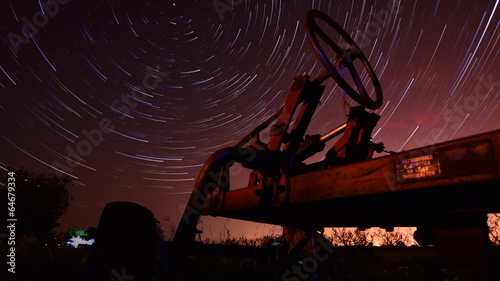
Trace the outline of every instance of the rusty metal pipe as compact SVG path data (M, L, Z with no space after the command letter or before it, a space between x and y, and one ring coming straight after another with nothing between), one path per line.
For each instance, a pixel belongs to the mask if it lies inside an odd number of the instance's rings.
M321 142L326 142L337 136L341 134L345 131L347 124L348 123L345 123L343 124L329 132L321 136L320 139Z
M328 79L331 75L329 72L330 71L326 71L322 73L315 79L319 84L321 84Z
M222 189L229 190L229 173L223 168L231 165L233 162L238 160L240 155L238 148L232 147L221 149L211 155L205 163L198 177L189 200L179 224L173 240L176 244L183 245L193 243L198 232L196 228L202 211L207 204L207 196L215 191L218 186L220 193ZM221 177L225 177L224 183L220 184Z

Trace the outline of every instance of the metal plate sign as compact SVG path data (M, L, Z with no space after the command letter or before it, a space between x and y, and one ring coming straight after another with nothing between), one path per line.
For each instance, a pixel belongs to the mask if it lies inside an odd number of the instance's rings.
M408 180L413 180L429 178L439 176L441 175L441 171L438 156L434 154L425 155L406 159L397 160L397 169L398 179L400 182Z

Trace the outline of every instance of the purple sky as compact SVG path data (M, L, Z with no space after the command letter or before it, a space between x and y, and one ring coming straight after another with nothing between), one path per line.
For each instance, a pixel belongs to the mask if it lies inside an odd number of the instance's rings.
M313 7L330 15L356 40L375 69L384 90L385 102L376 112L382 116L374 132L374 141L383 141L389 150L400 151L498 129L500 125L499 1L317 1L234 1L235 7L224 10L225 1L133 1L75 1L6 1L2 3L0 22L2 32L0 73L0 167L12 166L39 173L65 173L76 181L70 189L73 197L69 215L62 219L62 228L96 226L102 209L107 202L124 200L139 203L152 210L158 219L168 215L176 225L200 169L207 157L216 150L233 145L279 108L285 100L294 76L308 74L314 79L323 69L306 37L303 21L304 13ZM340 90L330 80L310 129L310 133L324 133L345 121ZM203 227L208 236L217 237L224 219L205 219ZM251 225L233 221L229 225L235 233L242 231L253 237ZM245 171L236 174L233 188L242 187L247 180Z

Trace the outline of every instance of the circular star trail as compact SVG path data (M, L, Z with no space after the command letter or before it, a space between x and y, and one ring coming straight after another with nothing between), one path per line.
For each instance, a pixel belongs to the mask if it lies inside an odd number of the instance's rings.
M205 159L216 150L233 145L283 105L295 75L310 75L313 79L324 70L307 39L303 19L306 11L315 8L331 16L358 42L379 77L385 97L383 106L375 112L382 116L374 132L374 141L383 141L389 150L400 151L498 129L500 117L499 28L499 1L368 1L222 1L3 1L0 20L2 33L0 69L0 167L21 167L34 172L54 173L73 178L76 184L71 189L73 197L70 213L64 220L67 225L95 225L106 202L123 200L137 202L151 209L159 217L166 215L177 221ZM325 84L327 88L309 130L310 133L324 133L345 121L341 91L330 78ZM243 172L237 184L247 182Z

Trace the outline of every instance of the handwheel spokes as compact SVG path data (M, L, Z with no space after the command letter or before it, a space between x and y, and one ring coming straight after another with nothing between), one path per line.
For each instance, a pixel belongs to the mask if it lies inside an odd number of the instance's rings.
M330 77L332 77L332 74L340 76L340 75L337 70L341 65L345 66L344 60L345 62L347 58L349 61L350 59L345 56L345 52L346 50L341 49L341 54L343 55L337 55L336 58L335 62L333 63L331 68L327 66L324 67L328 67L326 71L320 74L316 79L320 84Z
M358 57L361 53L361 52L359 49L355 48L351 48L347 49L344 49L344 57L346 58L346 62L349 64L352 64ZM346 66L345 63L344 66Z
M322 40L339 56L343 55L344 51L344 50L339 47L328 35L325 34L323 30L319 29L319 27L314 21L315 27L314 32L317 33Z
M367 96L367 92L365 87L356 69L353 64L356 59L358 59L358 56L361 52L356 48L351 48L347 49L341 49L343 54L340 58L338 56L333 66L336 72L340 66L342 66L348 69L353 81L357 88L361 96ZM357 100L357 102L362 103Z
M342 63L344 67L347 67L352 78L360 94L360 96L367 96L367 92L365 87L356 69L353 64L355 59L358 58L356 52L360 51L356 49L350 49L346 51L348 54L346 57L345 61ZM353 56L350 55L352 52Z
M325 68L328 73L323 73L315 80L321 83L325 81L328 77L332 77L343 90L353 99L361 105L370 109L377 109L382 105L383 99L382 89L378 80L374 72L367 59L347 32L342 29L335 21L325 14L317 10L310 10L306 16L306 28L310 42ZM360 60L364 68L368 73L375 91L375 101L370 97L354 65L356 59ZM340 48L318 25L315 20L316 18L321 20L335 30L347 43L349 47L345 49ZM337 69L340 65L347 67L352 78L350 83L338 73ZM318 37L336 54L334 61L330 61L330 58L326 54L319 42ZM349 84L356 84L357 91Z

